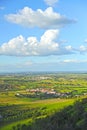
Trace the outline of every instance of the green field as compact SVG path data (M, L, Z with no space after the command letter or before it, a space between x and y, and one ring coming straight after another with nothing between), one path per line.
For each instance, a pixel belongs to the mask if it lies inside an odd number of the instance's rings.
M68 73L62 74L60 73L56 74L50 73L48 74L13 74L1 75L0 78L0 128L1 126L0 130L15 130L19 128L20 130L20 126L24 124L26 125L33 124L36 120L43 119L43 120L49 116L50 116L56 113L57 112L59 112L69 106L74 104L76 101L81 100L87 97L87 74L81 73L83 74L74 74ZM25 129L26 128L22 129L25 130ZM33 129L36 130L36 129L37 128Z

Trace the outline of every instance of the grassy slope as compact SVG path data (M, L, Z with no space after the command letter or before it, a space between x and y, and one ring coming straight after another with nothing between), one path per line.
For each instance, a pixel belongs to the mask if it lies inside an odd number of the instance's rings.
M28 128L27 130L30 128L32 130L48 130L46 129L51 130L87 130L87 98L76 102L71 106L69 106L65 108L59 112L56 112L56 113L52 115L47 117L48 118L42 119L38 119L31 125L26 126L26 128ZM25 130L21 127L22 129L20 130Z
M33 118L41 118L39 117L43 118L49 115L50 115L56 111L60 111L58 110L62 109L67 106L71 104L73 104L74 100L75 99L50 99L44 100L32 101L32 102L28 100L30 99L20 99L20 100L16 98L11 99L11 97L7 97L9 98L5 100L7 100L9 105L16 104L14 105L19 105L19 106L18 108L22 110L22 109L26 109L25 110L29 108L33 109L34 107L34 110L32 112L36 109L37 112L38 110L39 114L38 116L37 114L35 115L34 113ZM10 122L10 125L8 122L3 128L2 126L1 130L11 130L12 126L14 126L18 124L26 124L32 121L33 120L31 116L30 118L26 118L21 120ZM14 102L11 101L14 99Z
M79 128L80 125L85 125L80 123L84 120L83 119L79 119L81 120L78 119L79 118L80 115L77 115L77 118L75 117L78 113L83 103L84 110L84 113L87 109L87 101L85 102L80 104L80 108L79 105L79 104L78 102L76 106L76 103L74 106L74 102L78 100L76 99L50 99L46 100L41 101L43 100L36 101L30 102L29 101L29 105L27 101L26 104L23 105L27 107L31 106L29 107L33 108L31 107L38 108L37 111L41 112L40 113L39 115L35 114L37 115L34 114L34 116L26 119L24 119L10 123L11 124L8 124L0 129L1 130L12 130L13 125L14 126L26 124L27 125L31 124L35 125L35 127L39 128L39 126L40 124L38 123L42 123L42 126L44 122L48 122L46 123L49 124L54 123L54 125L57 125L55 121L57 121L57 119L59 120L58 116L61 115L60 118L60 120L64 120L61 122L63 125L63 122L68 122L66 121L65 120L70 118L72 121L76 119L77 119L76 122L76 124ZM32 130L35 130L37 129L34 129L32 126ZM71 107L67 107L71 105L72 105ZM65 126L63 127L66 127L66 125L64 124ZM58 113L59 111L60 113L60 114ZM54 120L53 121L53 122L50 121ZM67 130L69 129L67 128L66 128ZM39 130L44 130L42 129L41 129ZM44 109L41 108L46 108ZM45 110L45 115L44 113ZM84 98L83 96L82 98ZM71 116L73 115L73 117ZM35 124L34 122L35 120ZM67 117L64 117L65 116ZM72 120L71 118L72 117ZM72 125L72 122L71 123Z

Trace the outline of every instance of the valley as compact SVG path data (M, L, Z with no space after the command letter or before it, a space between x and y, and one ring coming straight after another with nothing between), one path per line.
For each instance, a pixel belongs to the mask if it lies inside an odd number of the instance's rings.
M29 130L36 130L36 123L34 123L38 120L43 120L48 119L48 117L55 115L55 113L61 112L64 108L65 109L70 106L73 106L77 101L80 102L87 98L87 74L85 73L39 73L35 74L31 73L32 74L10 74L0 75L0 128L1 126L0 130ZM87 109L87 105L85 105L85 110ZM35 128L32 127L33 124L35 124ZM22 128L25 124L26 128ZM29 125L32 128L28 128ZM42 130L42 129L43 128L39 129Z

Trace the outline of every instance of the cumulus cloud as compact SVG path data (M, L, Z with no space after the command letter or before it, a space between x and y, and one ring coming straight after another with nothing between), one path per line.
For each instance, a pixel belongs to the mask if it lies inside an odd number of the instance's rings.
M87 53L87 47L83 45L81 45L79 49L80 53Z
M45 2L48 6L52 6L56 4L59 0L44 0Z
M29 37L26 39L21 35L14 38L8 41L7 43L3 43L0 47L0 55L4 55L19 56L41 56L56 55L63 55L70 54L74 53L74 49L70 46L64 46L60 43L57 42L57 39L59 34L59 30L51 29L52 30L48 30L41 36L40 41L35 37Z
M81 54L87 53L87 46L83 45L80 45L79 49L80 53L83 53ZM87 39L85 39L84 42L87 43Z
M50 28L52 29L64 27L66 25L71 24L77 22L73 19L68 19L67 17L55 12L54 12L52 7L50 7L43 11L44 10L38 9L35 11L28 7L25 7L16 14L9 14L5 16L6 19L11 22L17 24L28 27L37 27L45 29L50 29Z

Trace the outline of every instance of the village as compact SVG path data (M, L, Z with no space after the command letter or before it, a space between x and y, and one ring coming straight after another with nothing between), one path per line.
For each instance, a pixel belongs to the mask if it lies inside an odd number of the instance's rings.
M62 98L66 97L67 98L71 96L71 92L62 93L58 92L55 92L57 91L53 89L41 88L37 88L35 89L26 89L26 92L24 93L16 93L15 97L16 96L19 97L23 97L36 98L44 99L45 98Z

